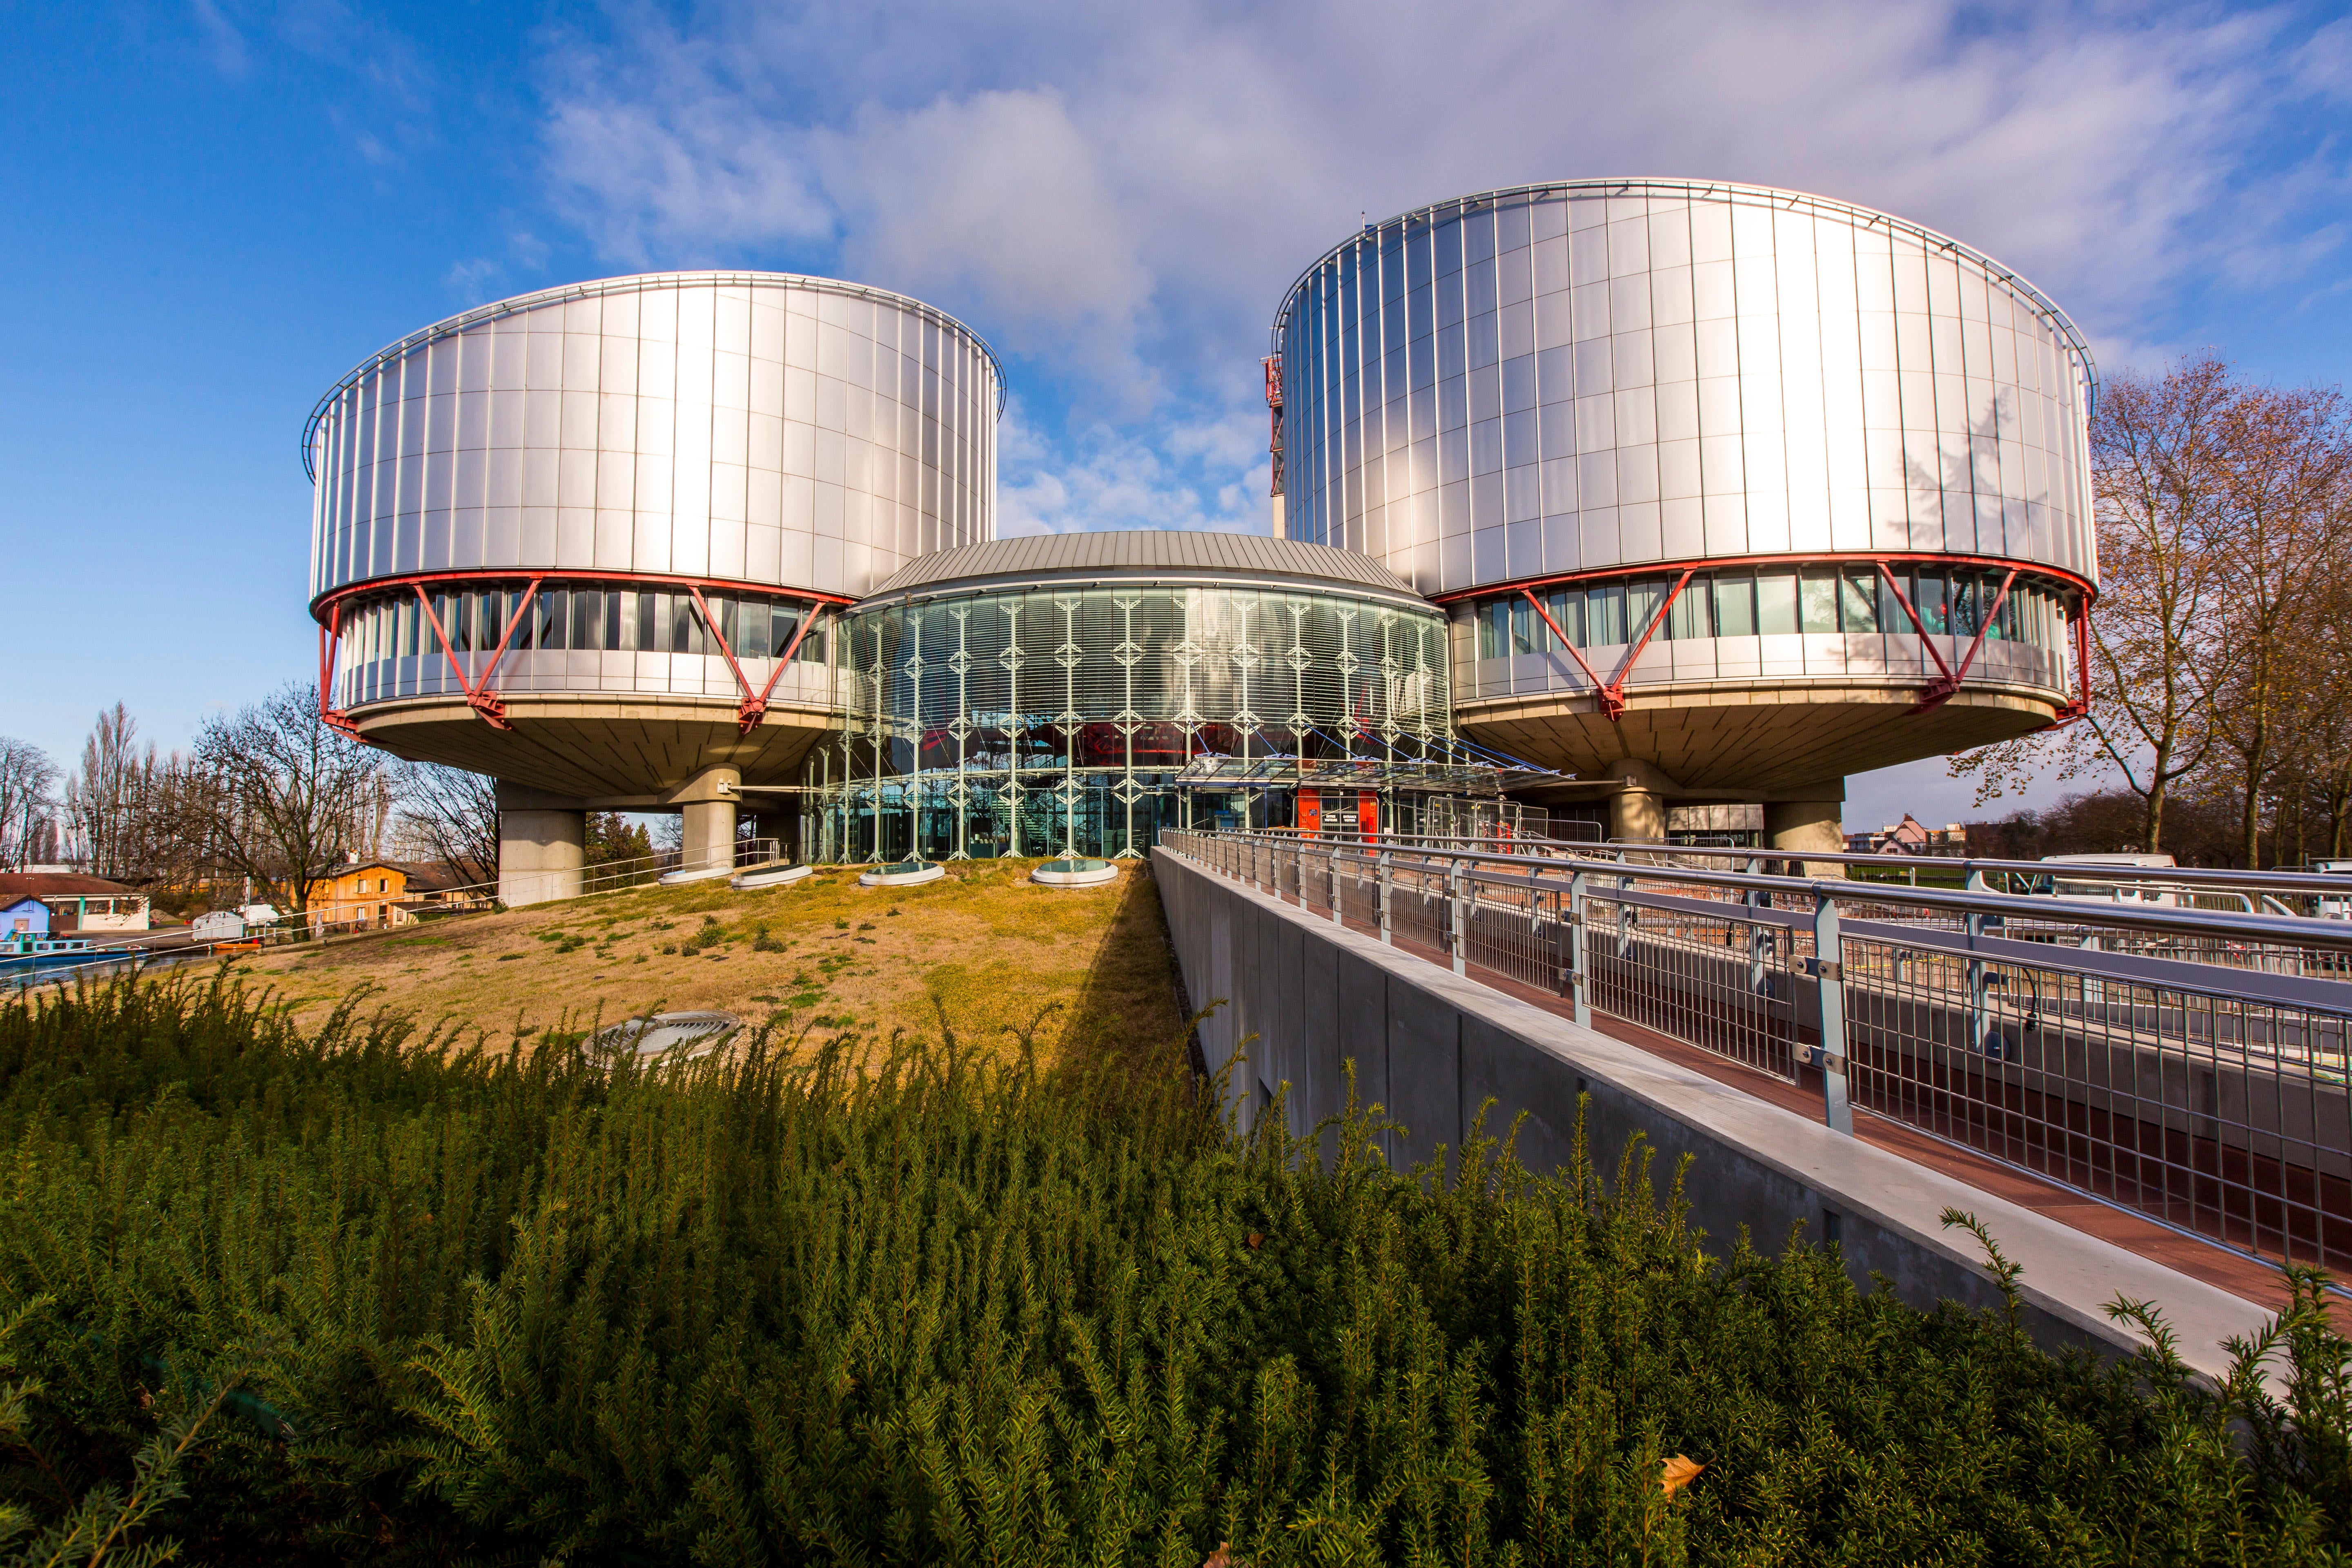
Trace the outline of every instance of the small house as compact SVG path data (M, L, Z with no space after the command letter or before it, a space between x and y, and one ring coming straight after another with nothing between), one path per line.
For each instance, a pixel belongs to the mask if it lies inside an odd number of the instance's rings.
M19 934L47 935L50 930L48 908L37 898L28 895L20 895L0 906L0 937Z
M38 900L47 909L50 933L142 932L151 929L149 899L121 883L72 872L39 870L0 874L0 907L12 908L26 897ZM13 929L14 916L0 930Z
M404 901L408 898L409 868L388 860L368 859L316 872L308 887L304 917L314 931L331 929L362 930L408 923L413 917Z

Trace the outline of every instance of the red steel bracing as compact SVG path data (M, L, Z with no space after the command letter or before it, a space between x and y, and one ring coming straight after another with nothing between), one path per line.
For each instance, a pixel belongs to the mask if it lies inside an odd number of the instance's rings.
M539 569L536 577L562 583L636 584L649 591L676 591L694 584L709 589L778 596L846 606L856 602L847 596L744 581L592 569ZM510 583L534 576L532 569L471 568L422 572L369 578L343 585L311 601L312 615L323 624L334 605L417 584L466 584L477 583Z
M2049 728L2057 728L2086 718L2090 712L2091 693L2089 619L2091 604L2085 596L2079 602L2074 615L2071 617L2074 641L2078 691L2076 699L2061 709Z
M469 706L494 728L509 731L513 729L491 681L516 629L528 612L543 577L530 576L524 595L478 681L469 681L421 583L413 584L428 622L432 625L449 667L460 683Z
M1268 356L1262 361L1265 382L1265 399L1270 411L1270 432L1269 449L1271 470L1270 496L1278 497L1285 495L1285 464L1283 423L1284 399L1280 363L1277 357Z
M1971 643L1957 669L1922 689L1919 704L1911 710L1914 714L1927 712L1948 702L1966 679L1991 626L2000 614L2018 574L2018 569L2012 567L2006 575L1990 608L1979 617L1979 626Z
M353 739L364 739L346 712L332 703L331 695L334 657L340 647L340 603L332 607L329 618L320 628L320 672L318 690L321 720L331 728Z
M1973 566L2002 570L2020 563L2010 559L1961 552L1888 550L1885 551L1831 551L1794 555L1783 552L1711 557L1689 563L1694 571L1752 566L1793 567L1847 565L1877 567L1886 563ZM1664 574L1681 569L1680 563L1655 562L1563 572L1504 583L1479 584L1430 595L1432 603L1445 606L1465 599L1574 583L1593 583ZM2028 562L2021 569L2067 584L2089 599L2096 596L2095 584L2063 567Z
M1685 568L1671 591L1664 597L1650 619L1641 637L1628 652L1607 688L1601 693L1602 710L1615 722L1623 713L1622 686L1633 665L1654 635L1674 603L1690 581L1696 570Z
M849 598L807 591L783 592L772 585L710 579L685 579L645 574L589 570L528 573L490 568L408 574L352 583L312 603L322 635L320 693L322 714L331 726L363 740L352 721L328 703L331 649L339 641L340 615L345 602L402 586L412 587L469 705L496 729L513 729L490 679L543 581L639 584L652 590L688 589L717 637L717 626L700 593L704 586L807 601L811 610L803 616L786 656L761 691L752 695L739 666L734 670L747 695L739 709L739 723L746 733L759 722L781 671L824 604L849 605ZM512 583L520 578L528 582L526 593L479 681L469 680L425 592L426 584ZM731 667L735 661L723 638L718 639Z
M755 692L726 640L698 586L689 585L689 591L709 632L735 676L744 694L738 711L739 732L746 735L763 721L768 701L778 680L818 614L821 602L812 599L782 656L778 658L764 686Z
M1882 577L1912 624L1924 647L1937 667L1940 673L1939 684L1953 686L1958 685L1951 669L1925 627L1921 617L1885 563L1882 560L1877 565Z
M1542 602L1535 596L1531 589L1523 589L1522 593L1541 617L1555 637L1568 652L1597 690L1602 689L1605 684L1572 641L1566 635Z
M1593 684L1601 711L1612 722L1620 721L1625 710L1623 684L1632 668L1673 605L1696 571L1687 567L1654 612L1637 642L1633 644L1612 677L1604 683L1529 588L1520 590Z

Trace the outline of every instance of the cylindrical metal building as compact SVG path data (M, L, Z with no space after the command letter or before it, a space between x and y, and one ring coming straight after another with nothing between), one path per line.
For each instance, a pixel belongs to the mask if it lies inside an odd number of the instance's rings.
M304 458L315 480L311 609L320 626L321 694L338 721L399 755L467 767L500 781L503 879L511 901L560 894L577 883L586 810L683 808L689 862L732 854L737 786L790 777L836 710L827 647L834 615L918 555L992 536L995 426L1004 392L999 363L976 334L940 311L902 296L826 279L760 273L688 273L613 279L499 301L427 327L369 357L321 399L305 432Z
M2070 711L2069 655L2095 585L2085 422L2096 380L2086 345L2063 312L2018 275L1963 244L1889 216L1802 194L1722 184L1612 179L1523 187L1448 201L1365 227L1305 270L1274 323L1280 524L1292 538L1363 550L1451 612L1457 720L1465 735L1584 779L1622 835L1656 837L1666 800L1760 800L1775 843L1832 848L1843 774L1985 742L2052 722Z

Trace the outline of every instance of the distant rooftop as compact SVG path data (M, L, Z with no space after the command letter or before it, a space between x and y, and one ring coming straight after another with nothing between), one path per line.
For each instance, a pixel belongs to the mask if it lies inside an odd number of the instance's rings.
M969 544L928 554L908 564L876 589L868 603L950 584L996 586L1033 581L1120 579L1309 583L1376 596L1425 603L1406 583L1371 558L1355 552L1260 535L1159 530L1129 530L1028 536Z

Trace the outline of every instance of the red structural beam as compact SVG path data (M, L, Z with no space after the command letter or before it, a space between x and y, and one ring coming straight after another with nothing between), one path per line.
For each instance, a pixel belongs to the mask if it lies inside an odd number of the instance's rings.
M774 686L823 606L813 598L801 617L790 643L772 668L766 683L756 693L727 641L698 585L688 588L712 637L734 674L743 694L738 711L739 733L747 734L763 721L769 700Z
M354 722L331 699L335 656L340 647L340 604L331 609L329 618L320 626L320 668L318 696L322 721L331 728L354 739L363 739Z
M2013 568L2062 582L2091 599L2096 598L2096 585L2072 571L2038 563L2021 563L2012 558L1954 552L1864 551L1789 554L1754 554L1633 563L1526 577L1506 582L1480 584L1430 596L1439 605L1565 584L1671 574L1680 572L1760 566L1796 568L1843 564L1878 567L1883 563L1917 563L1970 566L2004 571Z
M1699 569L1766 565L1790 567L1850 563L1874 566L1910 623L1939 673L1921 689L1915 715L1940 707L1958 692L2020 574L2030 572L2049 576L2077 590L2072 624L2079 696L2059 710L2053 727L2084 718L2089 704L2088 623L2096 587L2078 575L2061 568L1987 556L1919 552L1849 552L1801 556L1773 554L1718 557L1697 563L1654 563L1595 569L1459 590L1432 598L1439 605L1516 592L1527 599L1591 682L1603 711L1614 721L1623 715L1622 682L1670 606ZM1603 681L1554 618L1534 590L1549 585L1660 575L1676 571L1681 574L1612 678ZM1998 568L2004 573L2000 586L1957 669L1947 661L1892 569L1893 563L1916 562Z
M491 681L516 629L535 597L542 578L534 576L528 579L528 586L514 615L509 619L489 663L478 681L469 679L422 584L413 584L426 618L434 629L449 668L465 692L468 705L494 728L509 731L514 727L506 715L503 704Z
M335 605L372 595L422 585L509 583L543 580L555 583L636 584L651 590L678 591L691 589L746 593L846 606L857 601L845 595L740 580L673 574L541 568L477 569L421 572L373 577L343 585L314 597L310 606L314 618L324 626Z
M2005 576L1990 606L1978 617L1978 629L1958 668L1922 690L1920 702L1913 712L1925 712L1941 705L1954 696L1967 677L1991 626L1998 617L2018 574L2013 567Z
M1695 573L1696 568L1685 569L1672 590L1665 595L1646 623L1640 638L1632 647L1611 679L1603 681L1530 588L1521 592L1593 685L1602 711L1613 723L1621 721L1624 710L1623 684L1633 665Z

